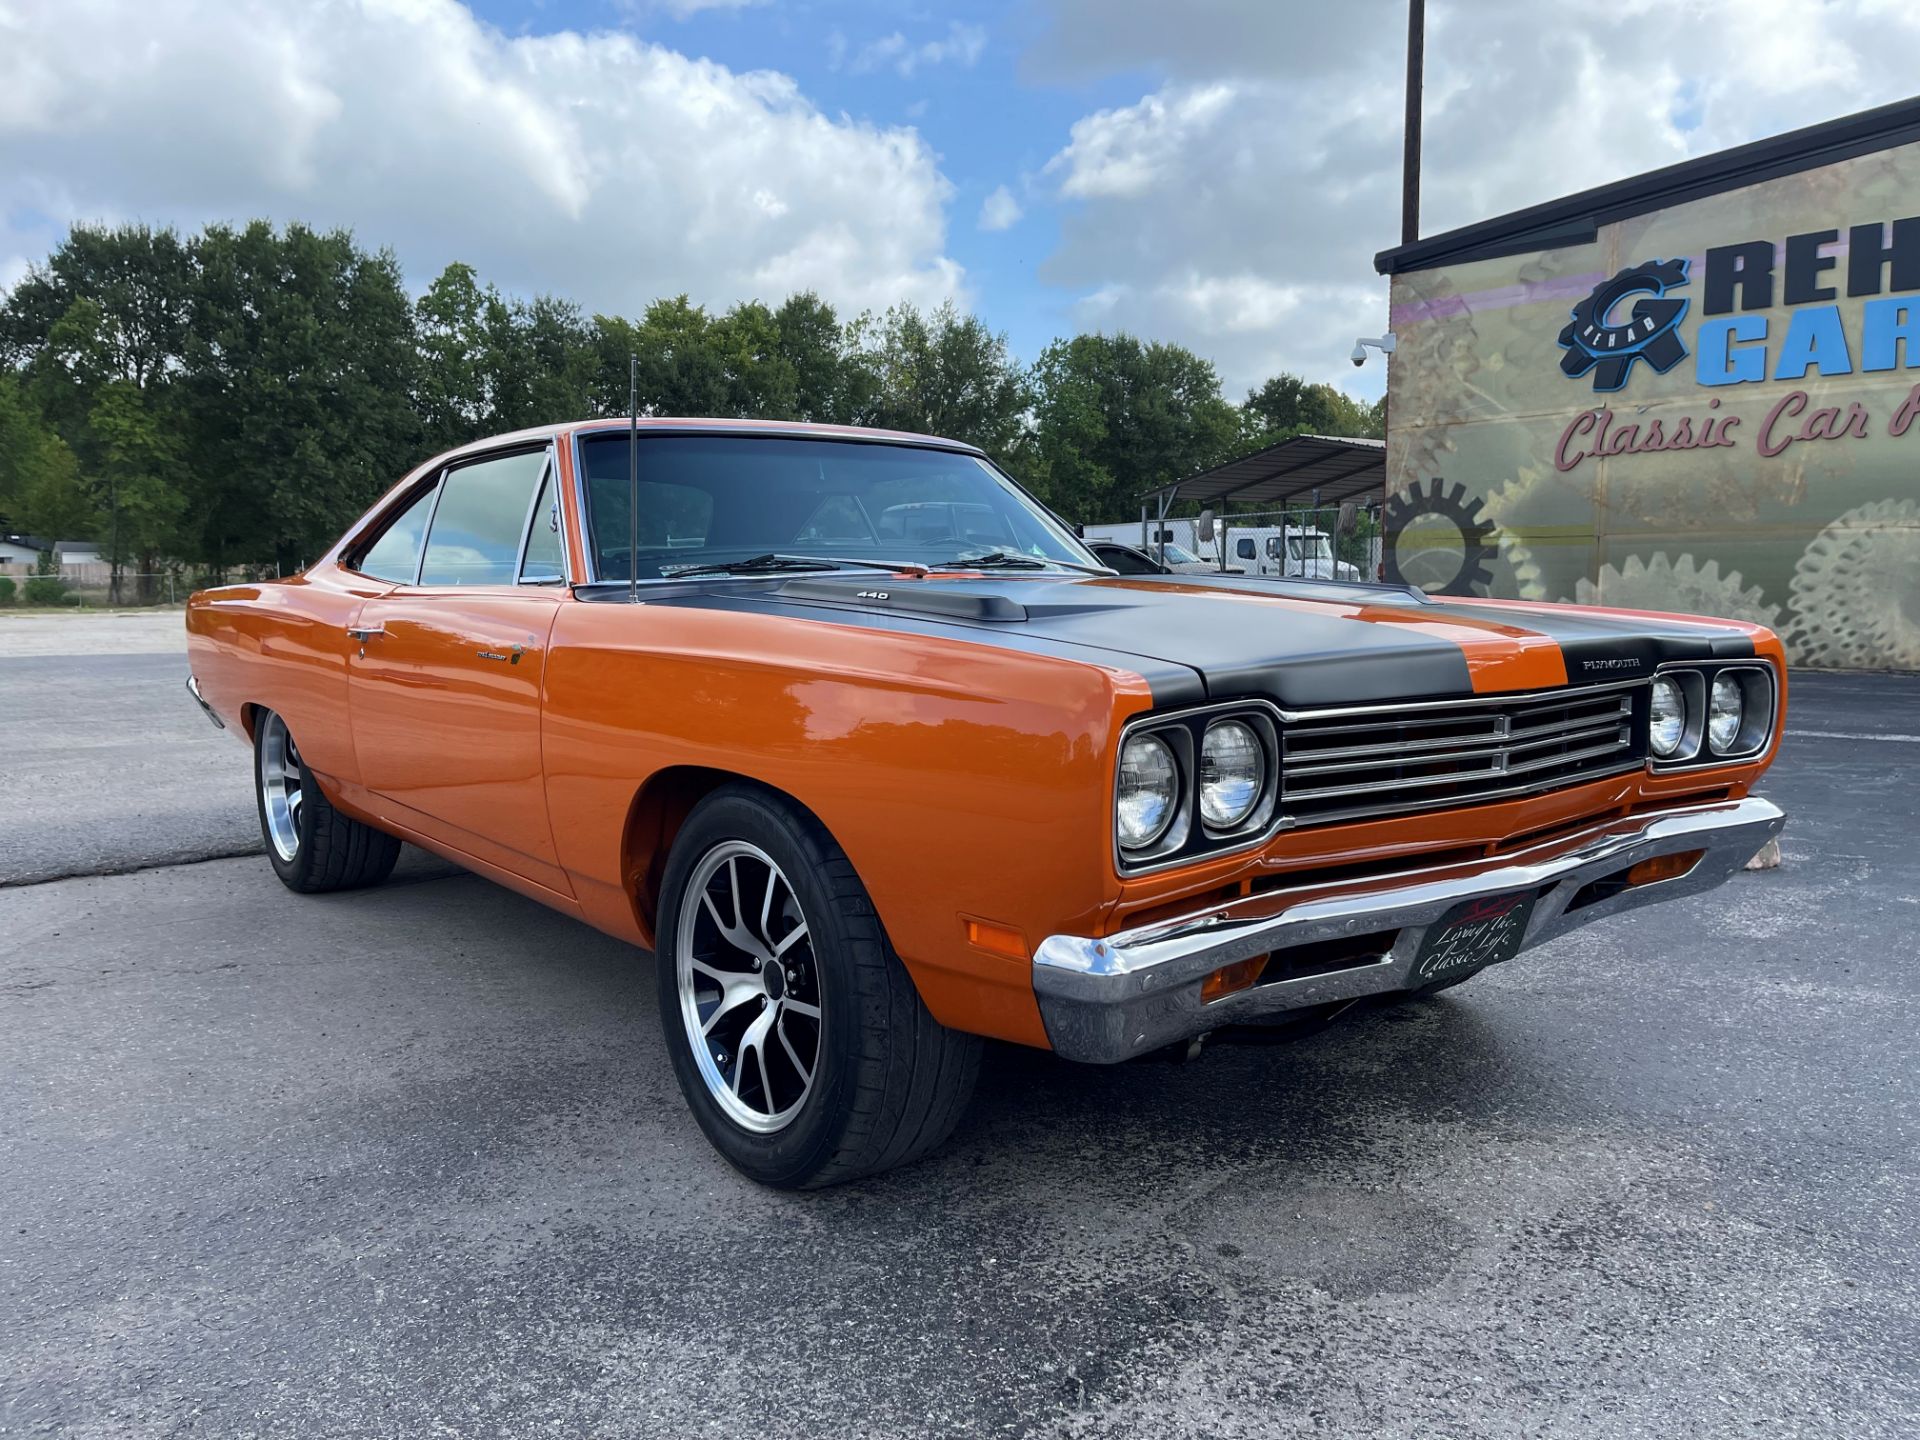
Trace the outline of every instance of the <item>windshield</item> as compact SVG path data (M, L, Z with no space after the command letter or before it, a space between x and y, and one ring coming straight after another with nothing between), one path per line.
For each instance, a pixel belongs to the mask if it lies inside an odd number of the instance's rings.
M1300 560L1310 558L1323 559L1329 556L1327 538L1323 535L1315 534L1306 536L1294 536L1289 539L1290 552L1293 559Z
M677 571L774 554L939 565L996 551L1079 565L1100 563L987 463L973 455L901 445L765 436L643 434L639 446L639 580L670 578ZM629 569L629 439L623 431L586 436L582 444L590 544L596 577L626 581Z
M1164 557L1165 563L1173 564L1178 563L1201 563L1198 556L1178 545L1169 543L1165 546Z

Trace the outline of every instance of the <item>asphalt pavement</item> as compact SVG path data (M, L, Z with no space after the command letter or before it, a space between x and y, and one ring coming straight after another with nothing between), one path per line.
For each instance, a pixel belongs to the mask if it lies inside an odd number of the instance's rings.
M1912 1435L1920 1408L1920 1152L1913 1041L1920 1018L1920 679L1797 675L1788 749L1765 789L1792 812L1782 868L1571 935L1426 1004L1366 1010L1294 1044L1219 1044L1194 1062L1093 1069L997 1047L961 1131L929 1162L860 1186L794 1197L756 1189L713 1156L681 1104L660 1044L648 957L412 851L393 884L357 895L293 897L257 856L0 887L0 1435L1148 1436ZM77 799L27 818L37 870L105 871L248 841L247 755L192 711L173 666L134 654L93 669L0 658L2 834L17 827L18 756L36 756L32 794ZM155 830L132 835L102 800L101 759L154 797Z

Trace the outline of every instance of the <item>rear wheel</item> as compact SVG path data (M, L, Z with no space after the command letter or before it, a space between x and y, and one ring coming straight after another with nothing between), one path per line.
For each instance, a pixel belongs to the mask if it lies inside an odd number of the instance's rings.
M695 808L674 843L664 877L656 959L662 1026L679 1084L704 1133L723 1156L750 1178L778 1188L800 1188L844 1182L910 1162L944 1142L963 1112L977 1076L981 1041L940 1026L927 1011L888 939L852 864L821 825L791 802L753 786L718 790Z
M255 764L258 807L268 858L280 880L295 892L314 893L365 886L382 882L394 867L401 846L398 839L337 812L301 761L296 743L284 721L276 712L261 710L255 724Z

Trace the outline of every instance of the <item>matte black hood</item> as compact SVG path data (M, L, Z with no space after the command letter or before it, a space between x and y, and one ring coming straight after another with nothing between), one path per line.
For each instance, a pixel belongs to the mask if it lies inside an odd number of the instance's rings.
M1223 576L1093 577L1047 573L970 578L822 575L791 579L775 586L725 584L656 598L651 603L776 612L812 619L942 635L1132 668L1147 678L1159 705L1258 695L1290 708L1469 695L1531 686L1486 682L1507 656L1529 655L1526 674L1542 673L1542 652L1557 652L1568 684L1637 678L1665 660L1751 657L1751 636L1732 625L1648 617L1625 617L1567 607L1482 606L1470 599L1437 599L1397 587Z

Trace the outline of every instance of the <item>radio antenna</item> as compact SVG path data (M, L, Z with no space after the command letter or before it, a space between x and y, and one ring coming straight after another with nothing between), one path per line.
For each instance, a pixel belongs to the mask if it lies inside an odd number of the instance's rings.
M639 493L638 438L639 407L637 375L637 353L630 353L629 515L629 601L634 604L638 601L637 584L639 525L638 507Z

